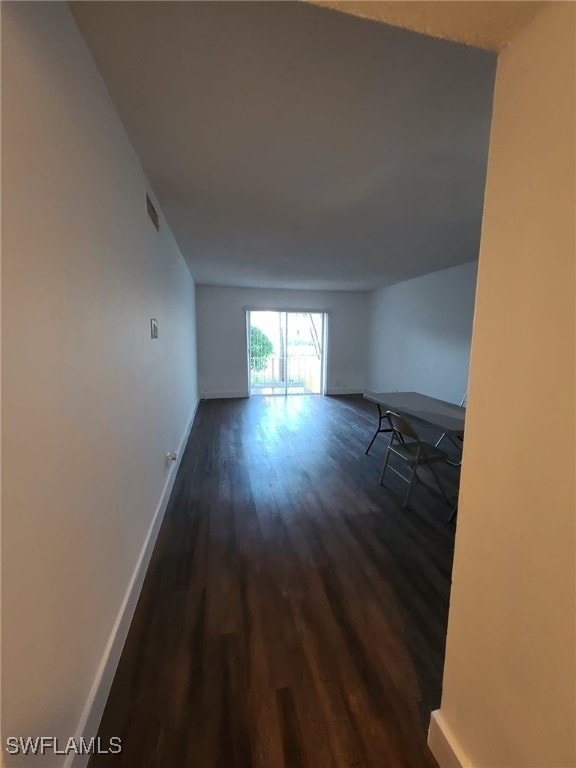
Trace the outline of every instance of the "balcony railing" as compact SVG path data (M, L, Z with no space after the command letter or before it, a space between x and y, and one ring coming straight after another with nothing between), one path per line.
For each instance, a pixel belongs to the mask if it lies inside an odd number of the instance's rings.
M317 394L321 393L321 359L316 353L306 355L288 355L284 357L274 355L267 357L250 357L250 386L251 394Z

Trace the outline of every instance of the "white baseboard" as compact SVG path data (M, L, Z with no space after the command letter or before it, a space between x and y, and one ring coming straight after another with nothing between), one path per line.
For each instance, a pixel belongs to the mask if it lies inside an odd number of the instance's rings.
M242 391L228 392L203 392L201 395L201 399L205 400L212 399L227 399L246 398L249 396L247 390Z
M436 710L431 713L428 735L428 745L436 760L441 768L471 768L471 763L465 756L460 746L445 721L440 710Z
M327 388L326 395L345 395L362 394L364 390L356 388L345 388Z
M178 458L171 466L158 504L119 611L113 626L91 689L76 730L76 739L83 737L87 740L96 735L126 638L161 524L163 519L181 460L194 420L199 402L198 398L177 450ZM85 768L91 755L77 755L71 752L64 761L63 768Z

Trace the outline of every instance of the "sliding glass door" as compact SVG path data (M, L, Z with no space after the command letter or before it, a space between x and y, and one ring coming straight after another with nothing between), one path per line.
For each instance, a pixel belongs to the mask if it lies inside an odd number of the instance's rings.
M324 385L324 341L326 325L324 313L285 311L248 311L250 395L322 394Z

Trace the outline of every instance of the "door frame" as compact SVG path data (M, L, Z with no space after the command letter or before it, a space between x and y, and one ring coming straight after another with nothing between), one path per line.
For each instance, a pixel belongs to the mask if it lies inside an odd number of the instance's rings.
M244 306L245 320L246 355L247 377L247 385L248 397L251 397L250 341L251 313L256 312L294 313L299 314L305 313L322 315L322 342L321 369L320 373L321 381L319 394L326 395L327 387L327 355L329 320L329 311L325 309L307 308L273 308L269 306ZM287 381L284 394L270 395L268 396L283 397L288 396L287 387Z

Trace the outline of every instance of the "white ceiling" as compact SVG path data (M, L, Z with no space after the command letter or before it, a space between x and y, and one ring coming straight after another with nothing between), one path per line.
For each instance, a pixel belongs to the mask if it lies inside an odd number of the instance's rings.
M495 60L495 54L297 2L133 2L73 2L72 8L182 252L198 284L321 289L366 289L390 284L475 259L478 253Z

